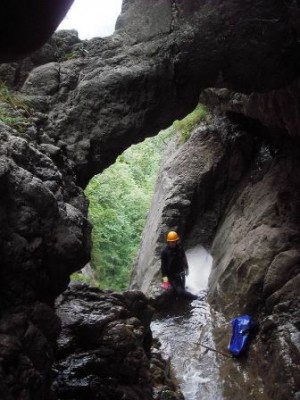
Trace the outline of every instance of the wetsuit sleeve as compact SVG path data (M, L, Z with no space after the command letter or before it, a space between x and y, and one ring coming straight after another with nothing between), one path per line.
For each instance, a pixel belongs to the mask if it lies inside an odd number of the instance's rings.
M166 276L168 276L167 268L168 262L168 257L166 252L164 251L162 251L161 254L161 273L163 277Z

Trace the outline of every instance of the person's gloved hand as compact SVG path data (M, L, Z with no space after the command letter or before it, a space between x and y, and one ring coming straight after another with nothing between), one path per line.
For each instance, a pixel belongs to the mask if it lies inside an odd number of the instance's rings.
M188 267L185 271L185 275L188 276L189 275L189 271Z
M162 280L163 281L161 285L161 286L163 290L168 290L171 286L170 281L169 283L168 277L163 277Z

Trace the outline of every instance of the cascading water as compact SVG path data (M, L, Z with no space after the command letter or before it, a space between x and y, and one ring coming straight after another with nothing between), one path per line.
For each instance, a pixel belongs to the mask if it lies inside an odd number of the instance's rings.
M182 392L186 400L222 400L226 399L235 400L248 399L265 400L262 384L258 377L254 367L250 365L244 365L231 358L226 348L231 332L229 321L226 322L222 316L212 311L206 299L208 279L213 260L210 254L200 245L186 252L189 264L189 275L186 281L187 290L198 295L199 299L189 302L182 299L177 299L156 315L151 325L153 336L161 342L161 349L165 357L170 360L170 364ZM227 332L227 337L222 336L215 344L213 332Z
M211 255L200 245L186 251L189 267L189 274L186 280L186 285L193 293L197 293L201 290L207 290L208 280L211 270L213 259Z

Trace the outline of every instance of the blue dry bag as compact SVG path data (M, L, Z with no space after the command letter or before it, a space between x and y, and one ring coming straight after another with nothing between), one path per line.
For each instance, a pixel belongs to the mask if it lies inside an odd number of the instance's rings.
M231 321L232 327L232 334L228 349L234 357L241 355L246 348L249 340L250 331L253 326L254 322L252 318L248 315L242 315L235 318Z

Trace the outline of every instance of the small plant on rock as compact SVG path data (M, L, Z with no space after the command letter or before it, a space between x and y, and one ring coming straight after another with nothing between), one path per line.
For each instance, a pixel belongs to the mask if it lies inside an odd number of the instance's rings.
M70 52L66 52L64 56L65 60L70 60L72 59L76 57L74 56L76 56L74 51L68 51Z
M209 115L208 109L203 105L202 104L198 104L194 111L193 111L184 118L182 120L178 120L173 123L173 127L180 133L180 137L179 144L182 144L186 142L189 138L192 132L201 121L205 121L208 119Z
M31 115L30 114L30 109L27 105L23 98L15 92L10 89L4 82L0 81L0 122L5 124L16 130L22 134L31 123L29 119Z

